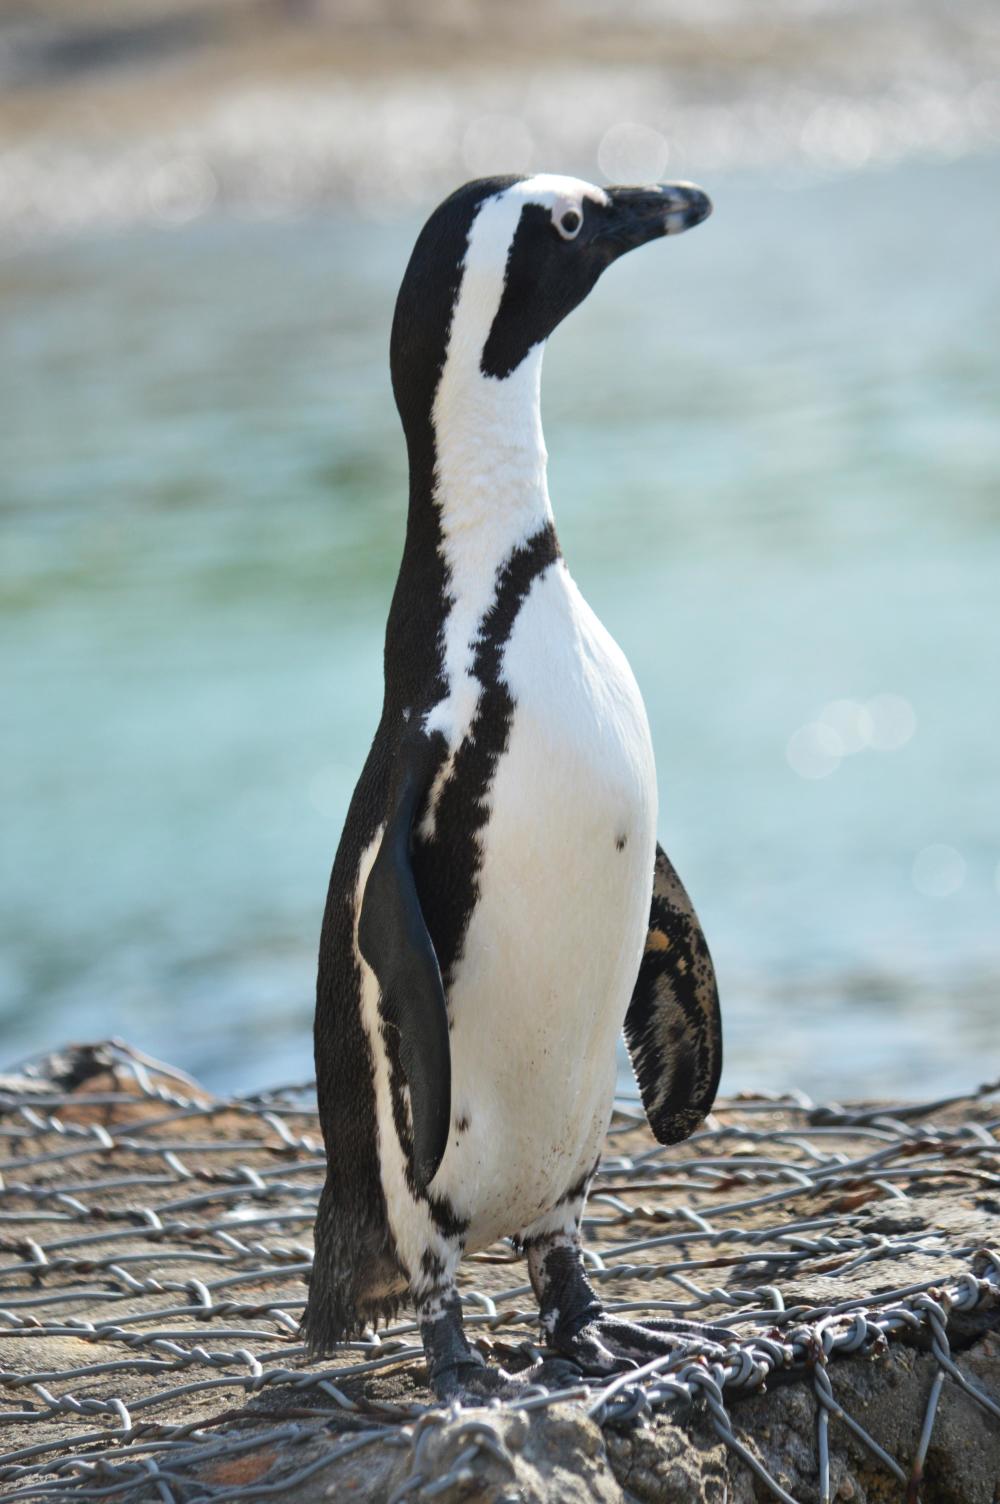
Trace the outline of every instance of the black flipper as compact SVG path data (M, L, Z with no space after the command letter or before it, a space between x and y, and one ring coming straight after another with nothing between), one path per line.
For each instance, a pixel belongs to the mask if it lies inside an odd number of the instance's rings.
M677 874L662 849L657 847L649 930L642 962L623 1030L650 1125L659 1143L677 1143L692 1134L713 1106L722 1066L721 1019L713 964L699 921Z
M415 1176L418 1189L425 1190L442 1160L448 1138L451 1100L451 1069L448 1019L440 966L422 911L411 862L412 829L443 752L442 738L408 730L400 747L390 797L386 829L365 888L358 927L359 949L379 980L381 1014L386 1023L399 1031L399 1056L410 1094Z

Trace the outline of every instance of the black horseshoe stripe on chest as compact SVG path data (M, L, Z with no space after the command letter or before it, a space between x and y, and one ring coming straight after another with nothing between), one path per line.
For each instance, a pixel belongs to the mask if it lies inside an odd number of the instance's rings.
M498 572L493 602L482 618L475 644L472 671L481 687L476 713L467 736L456 751L451 774L442 789L436 806L435 833L429 840L414 834L411 861L422 913L434 947L446 993L452 983L478 893L478 874L483 856L479 836L489 817L487 799L498 762L506 749L516 702L501 677L503 654L521 607L536 579L561 556L553 525L548 524L512 552ZM418 1194L412 1126L406 1098L407 1080L402 1063L398 1030L384 1030L394 1128L405 1156L407 1180L412 1193ZM447 1200L425 1190L423 1196L440 1234L446 1237L461 1236L466 1226ZM429 784L443 759L443 742L433 763Z
M475 645L472 672L482 688L470 732L456 750L451 773L440 792L435 812L435 833L431 839L414 842L413 863L425 918L435 946L446 991L452 986L478 893L478 875L482 863L481 834L489 819L488 797L498 762L506 750L516 702L501 675L503 653L520 609L536 579L561 557L556 533L550 522L512 552L498 572L494 600L482 619Z

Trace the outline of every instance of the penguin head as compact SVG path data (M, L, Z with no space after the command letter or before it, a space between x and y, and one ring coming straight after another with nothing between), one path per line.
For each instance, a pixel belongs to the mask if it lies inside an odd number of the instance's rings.
M393 327L391 354L394 390L405 425L408 407L428 403L446 362L461 366L468 380L475 376L494 382L506 382L567 315L585 299L604 270L622 254L655 239L698 225L711 211L711 201L701 189L687 183L602 188L576 178L541 174L526 178L504 177L475 180L458 189L434 211L418 238L400 290Z
M710 199L699 189L690 184L601 188L573 178L538 176L513 185L503 195L518 212L514 229L504 250L502 267L494 264L493 280L500 291L497 309L481 354L481 370L487 376L501 381L515 371L533 347L544 342L562 320L585 299L606 267L626 252L662 236L679 232L701 222L711 211Z

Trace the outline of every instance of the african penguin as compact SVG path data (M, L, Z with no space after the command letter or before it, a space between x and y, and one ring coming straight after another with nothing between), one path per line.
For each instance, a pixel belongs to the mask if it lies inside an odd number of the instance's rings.
M464 1336L455 1279L461 1257L506 1236L525 1252L547 1347L578 1369L601 1373L672 1349L680 1329L710 1342L729 1333L678 1323L644 1327L608 1315L583 1275L580 1218L610 1119L616 1076L616 1042L623 1026L652 1130L666 1144L688 1136L712 1106L721 1067L720 1017L712 963L692 906L656 839L658 789L644 704L625 657L579 593L560 551L549 498L538 394L545 340L623 252L702 222L711 203L691 184L601 188L570 177L542 175L478 180L455 191L431 216L418 238L399 291L391 337L391 380L408 447L410 481L405 546L386 628L382 719L351 802L331 878L320 944L315 1040L320 1115L328 1156L303 1333L317 1353L393 1312L407 1294L417 1311L431 1382L440 1399L459 1400L512 1390L518 1380L486 1365Z

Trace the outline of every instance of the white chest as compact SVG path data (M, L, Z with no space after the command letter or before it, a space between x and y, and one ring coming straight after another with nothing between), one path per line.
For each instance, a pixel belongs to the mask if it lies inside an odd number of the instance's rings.
M435 1184L473 1221L469 1239L477 1243L531 1224L596 1157L606 1127L615 1081L615 1046L636 977L647 927L655 848L656 782L647 720L639 692L624 656L590 610L560 561L537 579L521 608L503 656L502 672L515 706L505 751L498 762L488 798L489 816L482 834L479 892L448 1001L452 1016L453 1103L455 1118L469 1126L450 1143Z
M499 765L493 792L490 838L520 837L524 844L518 856L526 867L569 863L582 872L608 868L636 841L641 846L656 826L655 769L645 708L627 660L584 600L561 560L536 582L520 610L503 657L501 673L516 705L507 750Z

